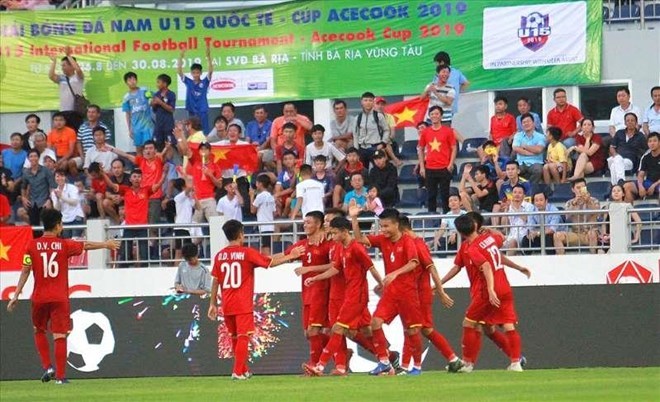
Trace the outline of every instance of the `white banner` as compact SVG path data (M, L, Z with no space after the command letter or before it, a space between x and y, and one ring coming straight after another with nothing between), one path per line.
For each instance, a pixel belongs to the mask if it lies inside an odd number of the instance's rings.
M207 96L209 100L225 100L249 97L272 97L274 93L274 82L273 69L253 69L249 70L239 70L214 72L210 84ZM177 94L178 100L185 101L186 97L186 86L178 77ZM239 58L247 56L236 56Z
M507 275L511 284L517 286L597 285L601 284L644 283L658 283L659 277L660 255L652 253L632 254L543 256L512 257L518 263L527 267L533 272L530 280L515 270L507 269ZM70 296L76 298L155 296L171 294L176 272L176 268L133 268L131 269L75 270L69 272ZM256 272L256 292L301 292L301 279L295 275L294 270L300 264L289 264L265 270L260 268ZM6 300L13 295L20 272L1 272L0 279L2 290L2 299ZM470 285L463 269L446 287L450 288L465 287ZM441 276L447 273L453 264L453 259L436 259L435 261ZM30 278L20 298L27 299L32 291L32 278ZM376 261L375 265L382 273L383 269L382 261Z
M497 7L485 8L483 12L483 68L487 70L492 69L532 67L554 65L584 63L586 55L586 1L506 7Z

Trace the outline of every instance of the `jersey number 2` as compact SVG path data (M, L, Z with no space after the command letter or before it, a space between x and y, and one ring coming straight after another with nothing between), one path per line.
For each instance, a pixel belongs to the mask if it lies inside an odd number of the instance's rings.
M496 246L492 246L488 248L488 250L492 257L493 265L494 263L494 270L499 270L503 268L501 261L501 254L499 248Z
M234 289L241 287L242 278L241 267L240 263L236 262L228 263L226 262L221 264L220 268L224 275L224 278L222 288L227 289L231 288Z
M42 260L44 278L54 278L58 276L59 272L59 264L56 260L57 256L57 251L49 255L47 252L40 253Z

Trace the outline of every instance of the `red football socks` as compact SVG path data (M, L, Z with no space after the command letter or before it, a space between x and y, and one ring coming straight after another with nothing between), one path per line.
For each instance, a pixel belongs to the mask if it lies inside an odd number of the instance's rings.
M434 330L426 336L430 341L440 352L447 361L452 361L456 356L452 348L449 343L444 336L436 331Z
M508 341L509 349L509 355L512 363L519 362L521 357L521 338L518 332L514 328L514 330L506 332L506 336Z
M407 370L409 368L412 357L413 351L411 346L411 342L409 338L409 334L404 331L404 342L402 352L401 363L401 367Z
M313 335L308 337L310 345L310 365L314 365L318 362L322 352L323 352L323 345L324 347L323 339L320 334L316 334L318 335Z
M325 367L330 359L337 353L342 346L343 335L338 333L333 333L329 341L323 351L318 361L318 365ZM336 365L339 365L336 358L335 359ZM343 365L345 366L345 353Z
M335 366L340 369L346 369L347 359L347 351L346 338L342 334L341 339L341 343L339 349L337 349L334 355ZM333 338L334 336L336 334L333 334ZM332 338L329 339L332 340Z
M389 363L389 356L387 348L388 342L381 327L373 330L373 343L376 351L376 355L380 361L384 363L387 362Z
M490 333L486 333L486 336L492 340L498 348L508 356L510 356L509 347L509 343L506 335L498 330L493 331L495 332Z
M50 356L50 352L48 339L45 332L35 332L34 336L35 342L36 347L42 363L42 368L45 370L52 365Z
M58 338L54 340L54 350L56 366L55 368L56 372L56 379L66 379L67 350L67 338Z
M369 337L366 337L363 333L359 332L358 331L352 339L355 342L366 350L367 350L375 356L377 356L377 354L375 346L373 342L373 338Z
M480 350L481 342L481 333L477 329L468 327L464 327L463 330L462 346L463 350L463 360L468 363L474 364L476 361Z
M415 333L417 334L412 334L408 336L410 342L414 363L414 368L421 368L422 356L423 349L422 336L420 332Z
M247 371L248 347L248 337L244 335L242 336L238 336L236 343L234 364L233 371L234 374L241 375L245 374Z

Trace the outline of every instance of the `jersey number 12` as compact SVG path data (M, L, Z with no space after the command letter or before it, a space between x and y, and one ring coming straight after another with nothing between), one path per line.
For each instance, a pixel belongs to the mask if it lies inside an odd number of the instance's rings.
M503 269L503 267L501 261L501 253L498 247L496 246L492 246L488 248L489 253L491 254L493 265L494 270L498 270Z

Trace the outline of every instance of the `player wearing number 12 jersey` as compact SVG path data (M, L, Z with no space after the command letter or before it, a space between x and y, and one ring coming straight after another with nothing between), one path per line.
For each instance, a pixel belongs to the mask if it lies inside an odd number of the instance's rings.
M7 307L8 311L12 312L18 303L18 299L32 270L34 277L34 289L31 297L32 303L32 320L35 333L35 344L40 357L43 370L42 382L48 382L55 376L57 384L66 384L67 335L71 330L68 275L68 261L70 257L79 255L85 250L107 249L118 250L120 243L114 239L104 242L82 242L58 238L63 229L61 212L53 209L44 209L40 215L45 229L43 236L29 242L23 261L23 267L16 290ZM51 362L49 341L46 335L49 325L54 339L55 369Z
M253 248L243 246L244 238L244 228L242 223L236 220L229 220L224 224L222 229L230 244L218 252L215 257L212 272L213 281L208 316L213 322L218 320L217 300L219 288L221 292L223 315L227 329L232 338L232 346L234 354L234 362L232 378L238 380L245 380L251 376L247 366L249 337L254 331L253 303L254 291L254 269L258 267L269 268L298 258L304 250L299 247L293 248L288 255L279 254L272 257L266 257Z

